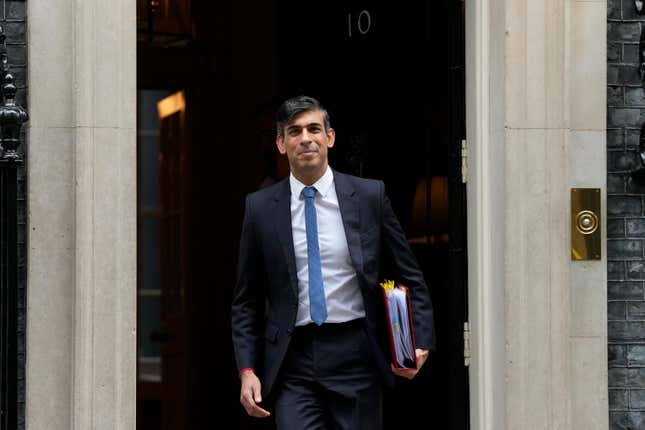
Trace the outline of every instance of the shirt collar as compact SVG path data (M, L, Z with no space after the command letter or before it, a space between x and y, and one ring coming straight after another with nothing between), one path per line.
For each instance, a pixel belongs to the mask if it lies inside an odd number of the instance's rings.
M334 179L332 170L328 165L326 170L322 177L312 185L323 198L326 197L330 190ZM292 195L301 198L302 189L307 186L301 182L291 173L290 174L289 179L290 183L290 187Z

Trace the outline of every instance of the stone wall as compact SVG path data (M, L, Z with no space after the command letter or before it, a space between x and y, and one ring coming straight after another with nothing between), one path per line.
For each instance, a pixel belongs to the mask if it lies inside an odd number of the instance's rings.
M28 145L29 171L27 189L28 219L27 238L28 278L26 331L26 365L25 416L29 430L107 430L136 428L136 264L137 260L136 139L136 0L30 0L27 4L28 25L29 99Z

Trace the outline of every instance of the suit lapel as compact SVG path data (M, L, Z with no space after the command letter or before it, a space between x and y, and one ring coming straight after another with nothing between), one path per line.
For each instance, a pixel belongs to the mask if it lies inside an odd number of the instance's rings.
M363 261L360 237L360 205L359 198L347 177L347 176L334 170L334 180L337 195L350 255L354 268L357 273L363 274Z
M296 298L298 297L298 291L297 274L295 262L295 254L293 245L290 201L291 195L288 177L279 187L274 196L274 202L275 206L272 212L273 214L276 231L287 266L292 290Z

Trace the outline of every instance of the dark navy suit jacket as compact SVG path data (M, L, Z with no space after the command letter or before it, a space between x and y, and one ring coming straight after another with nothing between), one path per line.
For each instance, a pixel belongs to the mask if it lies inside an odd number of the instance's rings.
M232 335L238 369L254 368L262 383L262 395L267 398L273 386L286 353L295 323L298 306L298 284L292 235L289 178L248 195L241 236L238 266L238 281L235 288L232 306ZM389 251L398 281L410 288L415 340L418 348L436 349L432 304L422 274L386 195L382 181L359 178L334 171L334 182L352 263L356 271L366 313L366 329L373 361L378 368L386 384L393 385L394 377L389 365L389 346L385 324L384 305L379 283L381 251Z

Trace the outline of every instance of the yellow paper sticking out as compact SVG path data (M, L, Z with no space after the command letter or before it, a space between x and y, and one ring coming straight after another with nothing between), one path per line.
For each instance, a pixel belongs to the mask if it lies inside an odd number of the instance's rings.
M380 283L380 285L385 291L385 292L389 294L394 288L394 281L392 280L384 280L384 282Z

